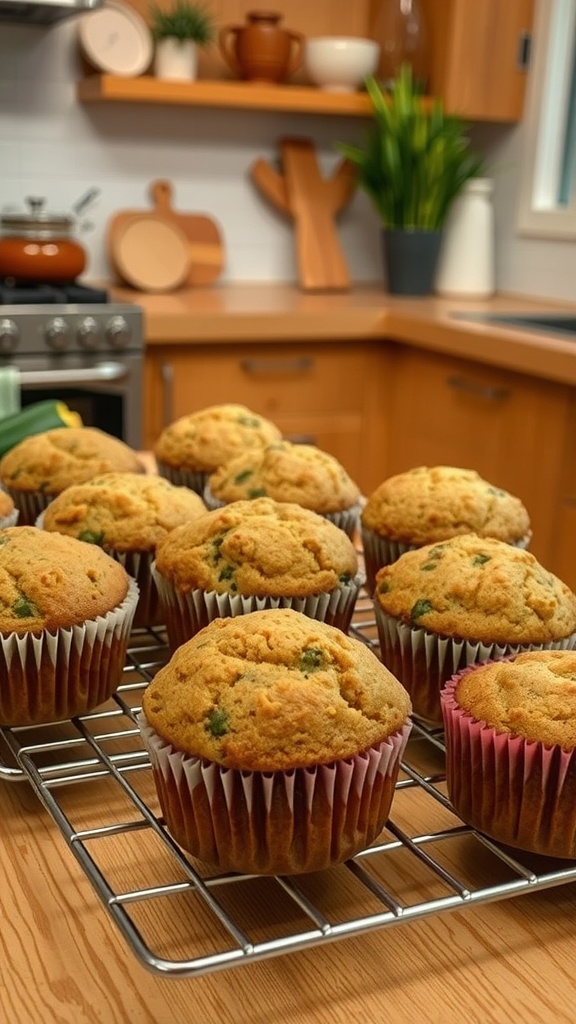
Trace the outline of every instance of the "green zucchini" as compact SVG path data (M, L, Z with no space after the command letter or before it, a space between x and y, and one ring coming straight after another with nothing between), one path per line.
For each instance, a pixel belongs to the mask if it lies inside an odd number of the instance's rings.
M64 402L60 401L47 399L27 406L19 411L0 418L0 457L26 437L59 427L78 427L83 425L79 414L69 409Z

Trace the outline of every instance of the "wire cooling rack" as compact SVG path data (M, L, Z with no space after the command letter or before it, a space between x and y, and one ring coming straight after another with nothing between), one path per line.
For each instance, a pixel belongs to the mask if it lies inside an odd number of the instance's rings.
M58 725L0 731L0 780L30 782L134 954L149 971L165 976L188 977L221 970L459 908L510 897L576 880L576 863L527 856L499 846L464 824L454 813L446 796L442 732L415 721L395 793L391 817L376 844L339 867L301 877L262 877L246 875L211 875L174 843L161 818L149 764L136 724L143 690L169 655L164 631L140 631L133 635L121 685L112 699L95 712ZM360 599L350 633L378 652L371 602L366 595Z

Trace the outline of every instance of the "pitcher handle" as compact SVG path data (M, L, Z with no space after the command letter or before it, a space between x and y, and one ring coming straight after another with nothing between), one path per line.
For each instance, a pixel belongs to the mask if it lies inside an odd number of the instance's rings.
M287 30L290 37L291 51L286 71L286 76L288 76L297 70L302 63L304 52L304 35L299 32L291 30Z
M222 55L232 71L236 74L241 77L241 70L236 53L237 39L241 26L224 26L219 33L219 47Z

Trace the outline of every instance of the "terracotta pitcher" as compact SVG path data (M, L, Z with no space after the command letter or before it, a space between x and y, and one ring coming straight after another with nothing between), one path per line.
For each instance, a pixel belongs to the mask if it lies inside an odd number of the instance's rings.
M220 30L219 44L222 55L234 73L247 80L274 83L279 82L295 71L303 60L303 34L281 27L282 14L270 11L254 11L246 14L246 24L239 26L226 26Z

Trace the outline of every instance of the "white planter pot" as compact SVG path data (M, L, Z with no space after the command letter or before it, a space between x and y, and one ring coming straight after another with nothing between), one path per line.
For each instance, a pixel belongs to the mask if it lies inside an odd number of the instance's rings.
M155 76L160 79L189 81L197 79L197 44L192 40L180 40L172 38L161 39L156 43L154 65Z

